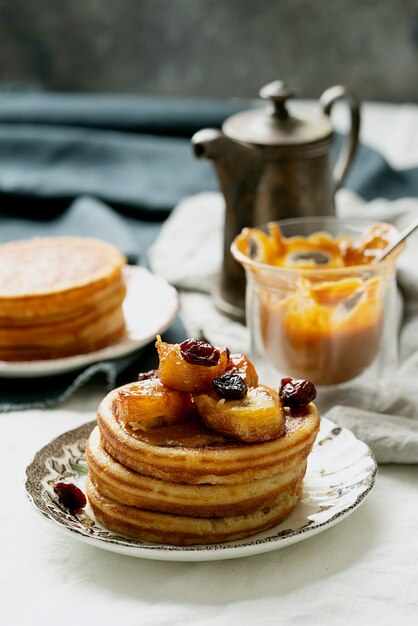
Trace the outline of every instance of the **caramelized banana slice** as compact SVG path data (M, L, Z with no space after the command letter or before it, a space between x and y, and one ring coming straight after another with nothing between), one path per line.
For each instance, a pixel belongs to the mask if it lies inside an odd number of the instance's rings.
M259 442L271 440L284 434L285 418L278 391L263 385L249 389L245 397L239 400L228 400L220 399L214 394L201 394L194 397L194 401L201 417L208 427L217 432L226 435L243 442Z
M258 376L254 366L252 362L246 356L242 354L237 353L235 354L230 354L226 370L228 372L233 372L238 374L244 380L248 387L256 387L258 384Z
M148 430L159 426L172 424L183 420L194 412L194 406L190 394L166 388L159 379L147 379L127 385L118 392L116 403L117 416L126 424L135 429Z
M160 358L158 371L159 377L163 384L172 389L192 393L204 391L210 387L214 378L223 374L226 370L228 359L228 354L225 348L216 348L207 343L196 340L188 340L180 344L169 344L161 341L161 337L157 337L156 347ZM189 359L191 354L190 345L192 341L196 342L195 363L185 359L182 353ZM205 344L206 348L201 350L201 356L198 349L200 344ZM212 347L212 353L208 349Z

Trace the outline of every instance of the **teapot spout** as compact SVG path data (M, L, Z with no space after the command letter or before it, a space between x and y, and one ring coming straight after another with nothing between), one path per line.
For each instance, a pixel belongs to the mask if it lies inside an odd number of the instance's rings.
M221 152L220 147L224 142L229 140L223 132L216 129L208 128L200 130L194 134L191 140L193 145L194 153L197 158L203 158L215 160L220 156Z

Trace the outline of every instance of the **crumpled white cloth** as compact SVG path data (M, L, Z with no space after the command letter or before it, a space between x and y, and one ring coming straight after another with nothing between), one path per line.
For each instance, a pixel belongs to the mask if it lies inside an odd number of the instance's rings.
M407 249L398 262L398 282L404 302L403 318L399 338L400 365L393 377L392 388L383 399L365 381L354 390L329 392L323 400L321 407L324 414L339 425L350 428L357 436L370 445L380 463L418 463L418 233L409 238ZM216 345L228 345L232 351L249 352L249 334L245 327L224 317L215 309L210 295L222 263L222 243L224 219L224 202L221 194L207 192L185 199L176 208L166 222L149 255L152 270L165 278L179 289L182 319L189 336L202 336ZM349 190L340 190L337 195L337 216L392 222L401 230L418 214L418 199L407 198L392 202L380 199L367 203Z

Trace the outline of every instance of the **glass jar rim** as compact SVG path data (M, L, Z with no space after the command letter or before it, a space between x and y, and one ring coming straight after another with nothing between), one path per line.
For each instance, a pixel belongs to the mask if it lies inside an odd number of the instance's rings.
M366 271L376 273L389 270L393 271L396 261L405 248L405 242L387 257L381 261L374 263L363 264L340 267L328 267L318 266L310 268L287 267L271 265L260 261L255 260L242 252L237 248L236 239L243 233L244 229L233 239L230 249L232 255L245 269L262 270L276 274L280 274L289 276L302 275L307 277L311 277L319 274L327 276L331 279L337 275L340 276L362 273ZM358 228L362 227L365 229L376 223L387 223L382 221L351 218L340 218L336 216L313 216L311 217L301 217L272 221L253 227L264 232L268 230L269 224L276 224L280 226L287 226L310 223L314 224L316 222L340 224L349 228L350 226Z

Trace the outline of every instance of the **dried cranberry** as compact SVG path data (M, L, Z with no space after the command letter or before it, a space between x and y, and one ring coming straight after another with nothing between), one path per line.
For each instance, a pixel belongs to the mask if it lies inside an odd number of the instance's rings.
M282 378L281 385L280 395L283 405L283 406L291 408L304 408L316 398L316 388L309 380L298 380L290 378Z
M202 340L192 339L188 339L180 344L180 351L182 356L185 361L191 364L207 366L214 366L218 364L220 357L220 351L210 344Z
M158 378L158 371L157 369L153 369L139 374L137 380L140 381Z
M75 485L71 483L58 482L54 486L54 491L57 495L60 503L72 513L76 511L85 507L87 502L86 497L82 491Z
M248 389L247 385L241 376L235 373L230 372L215 378L212 383L218 396L225 399L243 399L247 393Z

